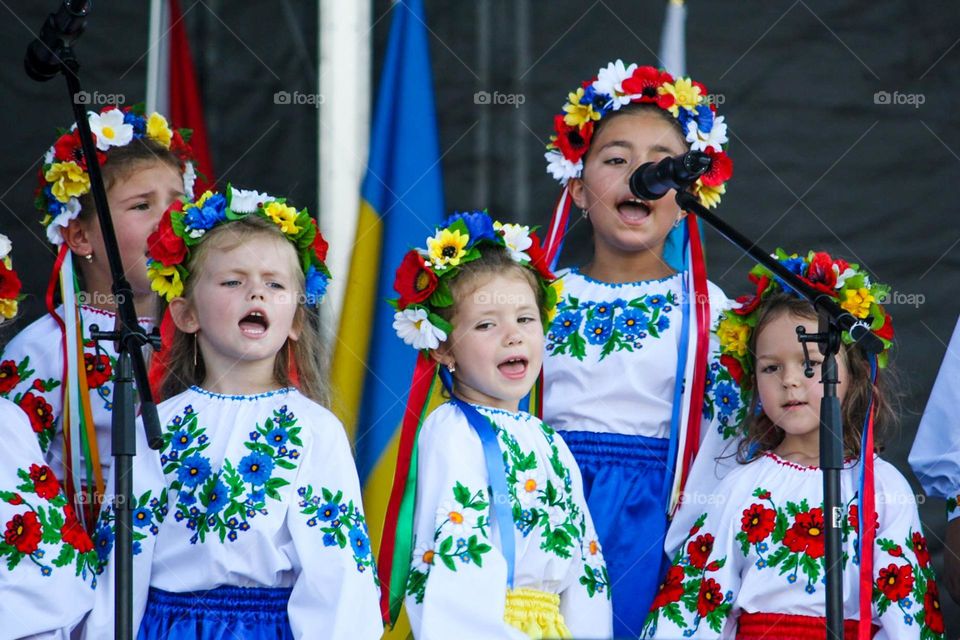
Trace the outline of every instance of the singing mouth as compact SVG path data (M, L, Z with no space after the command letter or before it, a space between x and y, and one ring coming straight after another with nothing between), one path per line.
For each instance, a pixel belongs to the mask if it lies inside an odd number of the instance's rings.
M651 215L652 207L648 201L635 198L629 198L620 202L617 206L618 211L624 219L630 222L640 222L646 219Z
M255 336L263 335L269 327L269 323L265 315L259 311L252 311L241 319L239 323L239 327L244 334Z
M526 372L528 364L528 359L521 357L511 357L499 364L498 368L505 377L512 379L518 379L523 377Z

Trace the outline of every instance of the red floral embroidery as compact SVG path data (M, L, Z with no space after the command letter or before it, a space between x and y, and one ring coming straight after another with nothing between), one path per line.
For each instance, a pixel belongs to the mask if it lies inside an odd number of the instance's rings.
M690 566L700 569L704 568L711 552L713 548L714 538L712 534L707 533L699 536L688 544L687 549L690 559Z
M80 553L86 553L90 551L94 548L93 542L76 517L75 512L72 505L68 504L64 506L65 522L60 531L63 541L72 546Z
M750 543L758 543L764 540L775 528L776 512L773 510L765 507L761 504L754 504L743 511L743 516L741 520L742 526L742 531L746 533L747 539Z
M945 630L942 611L940 607L938 588L935 581L929 580L927 583L927 591L924 597L924 601L925 621L930 630L938 634L942 634Z
M652 609L661 608L673 602L679 601L684 592L683 585L684 571L682 567L675 565L670 567L663 582L660 587L651 607Z
M5 360L0 365L0 394L8 394L20 381L19 371L16 363L11 360Z
M855 532L859 534L859 514L857 505L851 505L850 508L848 518L848 522ZM874 521L873 530L876 531L879 526L879 515L874 511Z
M908 596L912 592L914 581L913 571L911 565L905 565L899 566L895 564L891 564L887 567L880 570L876 585L887 598L892 601L898 601Z
M15 506L23 504L23 498L19 493L15 493L6 501L10 504Z
M702 582L698 597L697 606L698 613L701 617L705 616L723 603L723 596L720 585L712 578L708 578Z
M46 500L50 500L56 497L60 492L60 485L53 471L46 465L43 466L32 464L30 468L29 476L34 484L36 494L40 497Z
M89 388L94 389L102 386L111 379L112 373L112 369L109 357L103 354L98 355L86 353L84 355L86 376Z
M921 568L926 568L930 562L930 556L925 538L921 532L914 532L912 536L912 544L919 564Z
M814 559L824 556L824 522L821 508L814 508L808 512L796 514L795 522L785 534L783 542L791 551L804 553Z
M26 392L18 404L27 414L34 432L37 433L52 429L54 419L52 407L42 396L35 395L31 392Z
M5 542L24 554L30 555L36 551L42 536L41 526L35 512L30 511L23 514L16 515L7 523L4 538Z

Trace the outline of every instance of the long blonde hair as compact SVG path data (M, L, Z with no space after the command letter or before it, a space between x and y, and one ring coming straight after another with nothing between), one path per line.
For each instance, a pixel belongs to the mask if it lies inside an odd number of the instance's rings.
M293 246L289 245L295 268L298 303L293 325L299 329L298 340L288 340L276 355L273 374L276 383L283 386L296 386L304 395L325 406L329 404L329 382L324 373L327 362L326 350L322 338L319 314L314 307L305 304L305 276L299 266ZM286 245L290 242L275 224L259 216L250 215L215 227L209 231L203 241L194 248L186 266L191 276L186 282L182 295L191 305L196 281L212 248L221 249L241 243L255 237L266 237L282 240ZM192 386L201 384L206 374L202 356L196 349L196 336L175 329L160 386L161 399L171 398ZM297 377L295 385L291 371L291 360Z

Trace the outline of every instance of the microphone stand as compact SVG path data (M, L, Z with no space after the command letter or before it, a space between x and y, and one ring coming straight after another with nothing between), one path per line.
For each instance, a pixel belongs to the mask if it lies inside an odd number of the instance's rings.
M79 65L71 45L82 31L88 8L75 9L65 0L60 12L49 16L38 38L31 43L25 61L28 75L41 82L59 73L63 73L89 174L92 193L113 281L112 290L117 309L117 322L113 331L100 331L96 325L91 326L91 337L98 341L111 341L117 344L118 357L112 418L112 451L116 486L114 499L115 518L115 638L122 640L132 638L132 464L136 451L136 419L133 380L140 397L140 409L149 445L154 450L163 446L160 424L148 381L142 348L147 345L159 350L160 342L156 329L150 335L139 325L131 284L126 280L94 144L84 107L76 97L82 92L78 75ZM64 17L70 18L70 29L64 27Z
M875 353L882 351L882 343L871 331L867 323L854 317L836 304L833 297L810 286L724 221L699 203L695 196L686 190L677 190L676 200L682 209L704 220L744 252L782 279L790 287L814 306L819 316L818 333L808 334L803 327L797 327L798 339L803 346L806 364L805 375L812 378L814 372L810 366L806 343L811 342L817 343L823 356L822 377L824 392L820 416L820 464L823 474L826 576L826 637L830 640L844 640L843 594L841 556L841 528L844 517L840 495L840 472L843 466L843 431L840 402L837 394L838 374L836 356L840 348L842 331L849 331L854 340L868 352ZM871 451L860 455L872 455Z

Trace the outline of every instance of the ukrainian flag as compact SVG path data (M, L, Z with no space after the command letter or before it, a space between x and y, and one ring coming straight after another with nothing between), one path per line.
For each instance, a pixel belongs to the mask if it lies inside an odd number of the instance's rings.
M444 211L437 124L423 0L404 0L394 3L391 29L374 113L367 171L362 185L359 218L332 367L335 411L354 439L358 471L364 491L364 504L374 548L378 550L383 520L393 480L399 430L417 353L395 335L392 326L394 312L384 301L396 295L393 289L394 273L408 249L421 245L443 218Z

